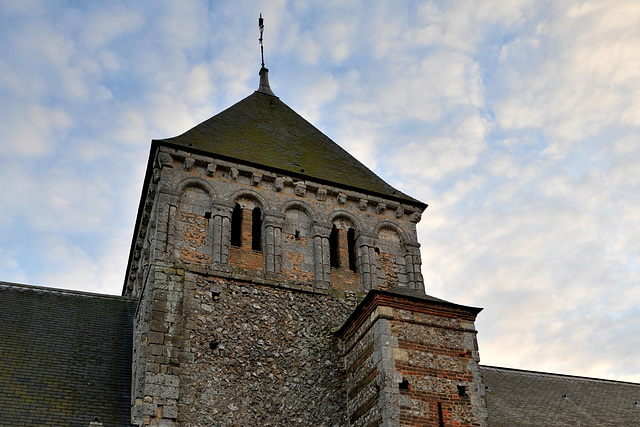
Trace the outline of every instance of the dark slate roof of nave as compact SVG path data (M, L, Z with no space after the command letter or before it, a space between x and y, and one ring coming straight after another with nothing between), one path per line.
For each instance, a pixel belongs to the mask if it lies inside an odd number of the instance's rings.
M288 106L277 97L256 91L244 99L179 136L155 141L161 143L170 143L190 150L194 150L251 165L287 174L294 177L315 179L320 182L379 196L425 208L426 204L403 193L391 186Z
M480 369L484 380L490 427L565 426L640 426L640 384L616 381L487 366L480 365Z
M0 282L0 425L22 426L33 425L86 426L97 417L104 426L121 426L130 424L130 404L132 337L132 323L137 301L128 298Z

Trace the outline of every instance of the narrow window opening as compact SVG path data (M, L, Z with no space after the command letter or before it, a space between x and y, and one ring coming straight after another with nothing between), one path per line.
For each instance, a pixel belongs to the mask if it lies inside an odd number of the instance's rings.
M355 238L355 231L353 228L349 228L347 234L348 255L349 261L349 269L354 272L356 272L356 252L355 247L356 249Z
M231 222L231 244L234 246L240 247L242 242L241 236L242 222L242 210L239 204L236 203L232 213Z
M262 225L261 221L262 217L261 210L259 207L255 207L252 212L252 249L257 251L261 251L261 235Z
M339 244L338 229L334 224L330 234L329 239L330 259L330 263L331 267L335 268L339 268L340 264L339 257Z
M457 385L458 392L458 396L463 397L466 395L466 386L464 385Z
M437 405L438 409L439 425L439 427L444 427L444 421L443 416L442 403L438 403Z
M205 219L210 219L212 215L213 214L209 211L206 211L204 215Z
M299 230L295 230L295 233L294 234L295 240L299 240L300 238L300 234Z
M399 384L399 389L404 390L410 390L410 386L409 382L405 379L402 379L404 380L400 383Z

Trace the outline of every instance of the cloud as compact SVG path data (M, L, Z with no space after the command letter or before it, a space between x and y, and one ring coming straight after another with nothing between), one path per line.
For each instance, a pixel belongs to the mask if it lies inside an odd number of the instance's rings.
M80 33L78 40L90 51L94 52L113 43L118 39L129 36L139 31L144 24L144 17L137 11L131 9L120 3L97 3L88 5L86 12L82 12L78 9L70 9L65 13L67 24L71 24L80 28Z
M68 113L60 108L50 108L37 104L25 106L23 110L11 110L0 127L0 133L4 136L0 145L0 153L22 157L37 157L42 156L55 150L57 140L64 135L64 131L70 128L73 124L72 119Z
M486 149L486 143L484 138L488 124L485 119L477 115L469 115L457 118L460 122L451 124L453 129L441 129L443 136L431 135L425 135L419 140L415 140L402 147L397 147L389 160L390 164L403 173L418 176L422 179L432 182L437 181L449 174L466 170L476 165L482 152Z
M265 19L265 57L273 89L278 96L392 184L430 204L418 227L428 293L456 302L485 308L478 320L481 357L485 363L587 375L638 379L638 345L640 257L639 196L640 58L640 8L632 0L549 3L530 1L375 3L329 1L322 4L279 1L263 5L253 2L64 3L0 2L0 41L4 54L0 61L0 181L11 184L0 186L0 279L119 294L151 138L176 136L255 91L260 61L256 18L261 11Z
M535 33L526 34L503 47L500 60L502 69L499 74L503 75L510 93L498 102L495 109L497 121L504 129L540 128L551 140L549 154L562 156L571 144L604 131L609 126L625 122L636 123L638 105L633 96L639 89L640 60L635 53L640 47L640 9L635 2L593 2L580 7L569 3L555 4L547 15L548 19L539 25Z

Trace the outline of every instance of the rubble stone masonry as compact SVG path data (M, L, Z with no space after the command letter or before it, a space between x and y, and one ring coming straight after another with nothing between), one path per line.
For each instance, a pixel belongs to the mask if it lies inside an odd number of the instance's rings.
M344 369L337 339L334 334L357 304L355 293L348 291L341 294L317 291L310 287L284 287L266 280L242 280L228 274L162 267L158 265L152 270L153 284L137 314L134 340L139 343L135 348L134 396L133 421L135 425L164 426L272 426L293 425L316 426L348 426L345 406Z

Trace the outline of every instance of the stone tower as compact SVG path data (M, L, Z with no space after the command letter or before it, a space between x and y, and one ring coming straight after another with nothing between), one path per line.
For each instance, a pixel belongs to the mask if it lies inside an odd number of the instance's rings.
M270 89L267 68L261 67L259 89L241 101L177 137L152 142L123 293L140 299L134 324L132 424L174 426L231 425L304 425L308 426L423 425L483 425L485 418L474 326L477 309L455 305L425 295L416 225L427 205L391 187L282 102Z

